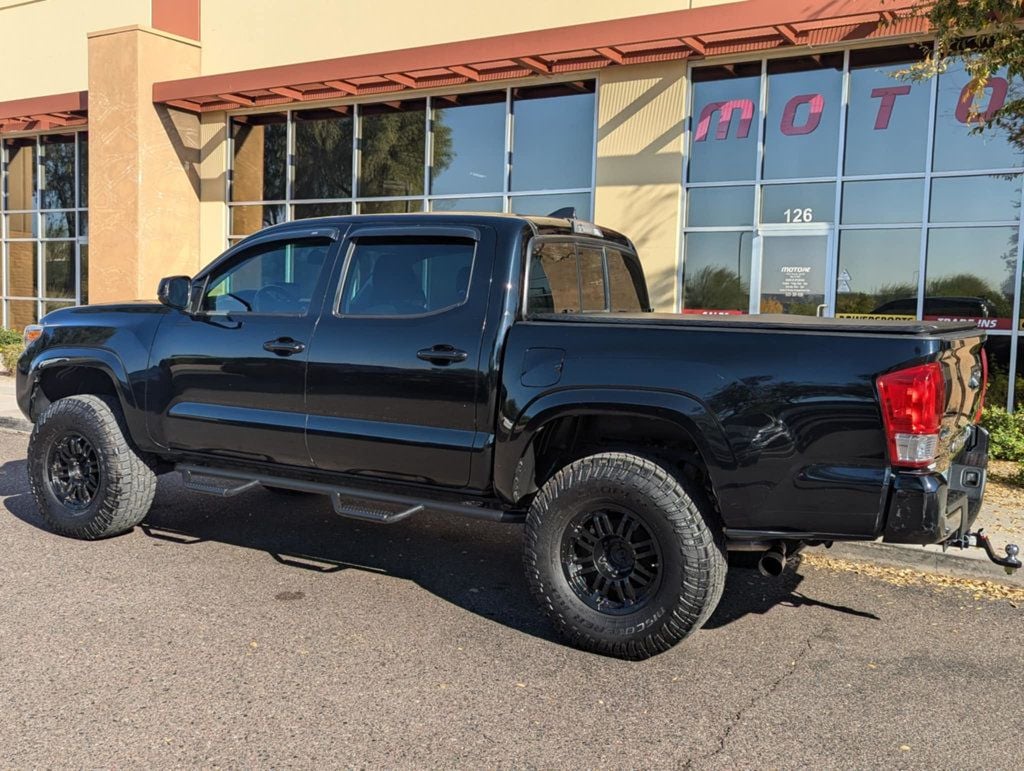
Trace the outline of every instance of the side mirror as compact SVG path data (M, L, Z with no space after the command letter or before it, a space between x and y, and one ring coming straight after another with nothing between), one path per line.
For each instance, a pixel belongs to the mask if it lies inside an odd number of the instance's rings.
M158 288L158 298L161 303L174 309L183 310L188 307L191 289L191 277L178 275L161 279Z

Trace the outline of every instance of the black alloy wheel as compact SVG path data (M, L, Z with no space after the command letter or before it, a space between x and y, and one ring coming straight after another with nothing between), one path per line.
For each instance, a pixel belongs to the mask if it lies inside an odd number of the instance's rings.
M57 440L51 447L48 465L48 483L54 497L63 505L70 509L82 511L88 508L99 490L101 472L99 459L95 449L87 438L70 430Z
M563 571L572 590L586 605L600 612L614 615L631 613L643 608L660 587L662 558L659 544L645 524L634 512L612 506L579 514L565 531L561 550Z

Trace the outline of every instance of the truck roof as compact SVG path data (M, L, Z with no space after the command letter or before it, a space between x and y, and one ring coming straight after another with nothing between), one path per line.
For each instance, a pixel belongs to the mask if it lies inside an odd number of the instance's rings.
M298 226L307 227L311 224L342 228L358 224L378 224L383 226L432 225L441 221L464 220L468 224L474 223L506 226L517 223L528 226L538 235L567 236L579 236L611 241L634 250L632 242L623 234L615 230L578 219L506 213L482 212L417 212L413 213L369 214L331 216L298 220L273 225L258 231L255 235L261 235L280 230L289 230Z

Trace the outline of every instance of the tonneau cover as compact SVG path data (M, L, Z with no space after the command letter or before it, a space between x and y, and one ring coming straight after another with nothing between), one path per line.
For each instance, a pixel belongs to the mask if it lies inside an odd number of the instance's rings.
M702 328L743 329L760 329L827 332L842 334L870 333L896 335L934 336L958 332L979 331L974 322L948 322L932 321L822 318L776 314L703 316L666 313L613 313L602 312L585 314L532 314L528 319L541 321L616 324L641 324L659 326L681 326Z

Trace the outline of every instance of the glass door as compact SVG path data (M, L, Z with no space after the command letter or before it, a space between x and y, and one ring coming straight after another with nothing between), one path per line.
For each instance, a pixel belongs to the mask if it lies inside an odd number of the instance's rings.
M830 316L834 315L835 289L834 267L829 257L832 253L833 227L822 224L761 226L753 243L750 301L750 314L769 313L808 316Z

